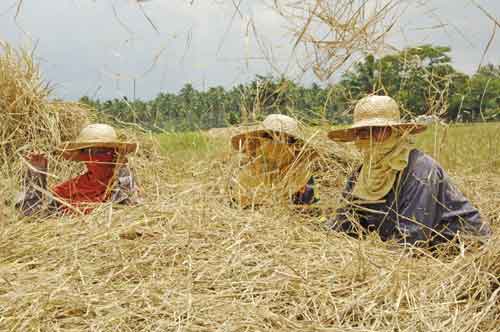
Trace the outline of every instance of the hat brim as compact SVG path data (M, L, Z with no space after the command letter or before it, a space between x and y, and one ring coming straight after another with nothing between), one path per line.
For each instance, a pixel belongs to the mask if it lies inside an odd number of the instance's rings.
M302 137L298 135L289 134L289 133L281 131L275 131L267 129L262 129L260 130L255 130L236 135L232 137L232 145L235 150L241 152L243 147L245 146L245 141L250 138L262 137L266 134L277 135L285 135L289 137L293 138L303 147L299 155L300 157L309 160L313 160L320 156L318 152L314 147L309 144L306 144L306 140Z
M278 131L266 129L255 129L233 136L231 139L231 143L234 150L240 151L243 146L248 138L263 137L268 134L275 135L285 135L298 141L303 144L305 140L297 135L293 134L283 131Z
M108 148L116 150L120 153L127 154L136 152L137 148L137 144L129 142L67 142L58 147L58 150L62 153L64 158L71 160L73 160L72 153L82 149L91 148Z
M415 123L398 123L396 124L377 124L361 126L352 126L348 128L340 129L333 130L328 133L328 137L332 140L340 142L348 142L356 140L358 136L358 132L367 128L376 127L383 127L398 128L402 130L411 134L417 134L422 132L427 129L427 125L423 124Z

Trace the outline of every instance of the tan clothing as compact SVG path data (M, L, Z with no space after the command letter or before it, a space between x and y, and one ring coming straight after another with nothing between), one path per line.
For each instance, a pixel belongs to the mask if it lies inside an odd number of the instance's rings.
M283 199L287 200L303 190L311 179L312 174L308 167L307 158L303 156L296 157L300 151L294 151L295 147L291 145L268 140L259 145L254 153L254 157L240 169L238 174L234 180L232 185L233 189L237 189L234 195L237 201L239 201L241 206L258 205L275 198Z
M407 165L410 151L410 144L408 138L399 136L396 132L391 137L382 142L375 142L373 140L361 140L356 142L357 146L363 154L364 158L360 173L353 191L354 196L367 201L376 201L382 199L392 188L396 180L398 173L404 169Z

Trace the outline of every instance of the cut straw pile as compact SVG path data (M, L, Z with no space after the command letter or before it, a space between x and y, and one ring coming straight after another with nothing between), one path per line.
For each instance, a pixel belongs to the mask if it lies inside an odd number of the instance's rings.
M24 50L16 50L6 43L0 41L0 165L5 164L22 154L35 150L43 152L49 151L62 142L76 136L81 128L86 123L88 114L87 109L80 104L51 100L51 90L48 84L43 81L40 74L39 66L34 60L31 54Z
M13 209L4 207L4 219L0 225L0 331L356 331L498 331L500 312L500 248L498 210L490 195L500 184L499 178L463 177L459 185L490 218L496 235L490 244L482 248L465 247L453 254L432 254L424 250L406 251L394 243L383 243L375 236L359 240L335 233L328 233L321 227L322 219L296 213L288 206L276 206L254 210L241 210L230 207L225 186L230 165L229 148L216 141L211 143L216 148L193 159L165 156L149 160L146 154L137 156L138 174L145 192L145 205L131 208L105 206L90 216L44 220L20 219ZM321 191L338 194L338 189L320 180ZM336 202L321 198L333 208Z

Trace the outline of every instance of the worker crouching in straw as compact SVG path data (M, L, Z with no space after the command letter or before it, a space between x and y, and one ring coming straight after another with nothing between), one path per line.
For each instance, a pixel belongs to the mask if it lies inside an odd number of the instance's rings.
M402 243L417 244L424 242L432 245L448 241L460 234L476 236L480 238L488 237L491 231L488 225L482 220L478 211L451 182L450 178L438 163L429 156L411 146L410 135L420 133L426 129L425 125L401 122L399 107L392 98L385 96L370 96L360 100L354 108L354 124L349 128L330 131L329 138L335 141L354 143L363 155L363 162L360 168L349 177L343 195L341 206L337 211L336 217L328 221L326 225L330 229L356 235L368 231L376 231L383 240L396 239Z
M287 201L297 205L309 205L314 203L318 200L315 196L314 187L314 180L311 169L311 162L318 154L307 144L296 120L290 117L279 114L270 114L260 125L232 137L232 145L235 150L243 153L246 158L246 162L242 164L236 176L230 180L233 194L233 201L237 203L243 208L273 202L277 199Z
M65 143L57 149L62 155L66 159L85 163L87 170L84 174L57 185L47 192L47 159L44 155L32 154L27 158L30 166L23 180L24 191L17 200L16 206L26 215L32 215L36 213L51 214L55 213L64 214L88 214L99 204L107 201L123 204L136 204L138 200L138 188L134 177L127 164L126 154L136 152L137 144L119 141L115 131L111 126L103 124L92 124L84 127L75 141Z

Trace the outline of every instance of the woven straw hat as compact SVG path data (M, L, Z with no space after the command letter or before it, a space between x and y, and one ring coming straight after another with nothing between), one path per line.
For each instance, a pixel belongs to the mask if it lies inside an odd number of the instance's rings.
M137 148L137 143L124 142L120 142L113 127L105 124L91 124L82 129L75 141L65 142L58 149L64 153L70 153L77 150L88 148L112 148L124 154L135 152Z
M354 124L348 128L332 130L328 133L328 137L333 140L346 142L356 140L358 136L358 130L373 127L395 127L414 134L424 131L427 125L416 123L401 122L399 107L395 100L387 96L368 96L358 101L355 107L353 116Z
M280 114L272 114L267 116L261 124L247 128L245 132L233 136L231 140L233 148L236 150L240 150L241 146L245 144L246 139L254 137L261 137L267 135L265 134L285 135L301 142L306 142L300 129L298 121L288 116Z

